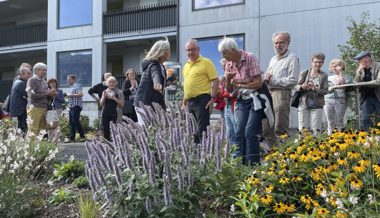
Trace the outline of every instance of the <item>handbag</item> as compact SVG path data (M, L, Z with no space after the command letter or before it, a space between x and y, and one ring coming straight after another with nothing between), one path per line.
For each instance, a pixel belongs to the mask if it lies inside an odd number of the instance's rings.
M51 103L51 104L48 105L48 110L46 112L45 118L47 125L47 129L54 129L58 127L59 123L59 118L57 110L55 109L54 98Z
M300 101L300 99L303 94L304 93L300 91L296 91L291 98L291 106L297 108L298 108Z
M318 103L318 94L312 91L313 92L308 92L306 96L306 105L308 109L314 109L321 108Z

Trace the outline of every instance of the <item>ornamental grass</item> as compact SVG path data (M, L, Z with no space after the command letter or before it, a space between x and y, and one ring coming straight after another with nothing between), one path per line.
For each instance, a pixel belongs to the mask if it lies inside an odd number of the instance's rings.
M286 135L281 136L282 141L278 147L266 155L260 166L254 168L250 176L243 181L240 186L241 191L234 197L235 201L234 209L236 215L244 217L329 217L337 218L356 217L379 217L380 209L379 201L380 169L379 155L380 123L369 132L359 131L335 131L329 136L325 133L312 134L306 131L302 131L294 138L290 138Z

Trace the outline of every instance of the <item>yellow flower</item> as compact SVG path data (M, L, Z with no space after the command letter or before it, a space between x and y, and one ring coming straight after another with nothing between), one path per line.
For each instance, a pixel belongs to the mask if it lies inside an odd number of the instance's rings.
M337 207L338 206L336 202L336 199L335 198L331 196L329 200L330 204L334 207Z
M273 185L267 185L265 188L266 193L271 193L273 191L274 187Z
M294 160L298 158L298 154L293 152L292 153L291 152L289 156L290 158L290 159Z
M325 208L321 207L317 209L317 215L319 215L319 217L328 217L329 213L329 211Z
M274 211L278 214L282 214L286 212L286 210L287 206L281 202L280 203L276 203L273 208Z
M284 185L289 183L289 178L286 178L282 177L284 178L280 178L279 183Z
M380 165L378 164L373 165L372 167L375 172L376 177L379 178L380 178Z
M365 131L360 131L358 135L358 137L364 137L368 136L368 133Z
M287 139L289 137L288 134L284 133L285 134L281 134L279 138L283 140Z
M294 204L288 204L290 203L286 204L286 211L287 213L291 213L295 212L296 209Z
M246 183L251 184L249 185L255 186L259 184L260 180L254 176L250 176L250 177L246 179Z
M361 180L357 179L352 179L350 183L352 188L358 190L361 188L362 188L363 184Z
M338 165L343 166L344 166L348 165L348 163L346 159L342 157L340 157L337 161Z
M337 211L335 216L337 217L335 218L348 218L348 214L344 212L340 211Z
M321 183L319 183L316 188L315 190L317 195L321 196L326 194L326 191L324 187Z
M352 170L357 173L364 173L366 169L367 168L359 163L357 164L356 165L352 167Z
M297 175L293 177L292 180L292 181L299 182L303 181L302 177L301 177Z
M311 171L311 175L312 179L314 179L316 181L320 181L322 179L322 175L320 169L316 168L315 168Z
M370 160L363 158L365 159L360 160L359 163L364 166L366 167L370 166L371 163Z
M360 154L354 151L350 152L347 153L349 159L356 159L360 158Z
M260 200L263 204L268 206L269 205L270 205L273 200L273 197L270 195L264 195L264 196L260 198Z
M347 150L348 146L348 144L346 143L341 143L340 145L339 143L339 148L342 152L343 151Z
M311 209L311 204L313 203L313 199L308 195L304 195L306 196L301 196L300 199L301 202L305 204L305 208L308 210Z

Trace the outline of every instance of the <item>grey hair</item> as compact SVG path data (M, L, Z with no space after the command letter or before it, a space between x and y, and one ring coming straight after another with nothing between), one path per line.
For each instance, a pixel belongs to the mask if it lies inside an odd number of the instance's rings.
M31 70L30 69L26 67L23 67L19 69L19 74L22 74L24 72L31 72Z
M195 39L191 38L191 40L190 38L186 44L185 43L186 46L190 44L192 44L196 46L198 49L199 45L198 47L198 41Z
M105 74L104 72L103 78L104 76L105 80L111 76L112 76L112 73L110 72L106 72Z
M33 73L35 73L39 70L47 70L47 65L41 62L37 63L36 63L33 68Z
M227 61L227 59L223 58L221 59L220 59L219 63L222 64L224 63L224 65Z
M318 53L313 53L312 56L311 60L313 61L315 59L320 59L324 61L325 59L325 54L324 54L321 52L316 52Z
M155 42L153 46L152 46L150 50L145 57L144 60L158 60L163 56L166 51L170 51L170 44L167 37L165 37L165 40L160 40Z
M272 38L272 42L276 41L275 40L275 36L276 38L277 36L282 34L283 35L286 37L286 40L288 43L289 44L291 40L291 36L290 36L289 32L284 31L281 31L273 33Z
M222 41L219 42L218 46L218 50L219 52L228 51L230 52L236 50L234 51L239 51L239 49L235 40L232 38L225 37Z
M109 82L110 81L115 81L117 85L117 83L118 83L116 78L113 76L111 76L107 78L106 83L108 86Z

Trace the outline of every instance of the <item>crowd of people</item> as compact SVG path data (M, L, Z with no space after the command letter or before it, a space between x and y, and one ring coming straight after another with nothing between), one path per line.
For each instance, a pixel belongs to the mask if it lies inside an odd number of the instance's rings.
M325 55L319 52L312 54L309 69L300 70L299 58L289 50L291 39L289 32L275 32L272 37L275 54L271 59L266 70L262 72L257 58L251 53L240 49L233 38L226 37L218 44L218 50L223 57L220 62L225 75L219 77L213 62L200 54L201 49L196 39L189 39L184 46L188 59L183 68L183 85L184 93L182 108L195 116L198 127L193 143L199 143L210 124L210 117L213 107L221 111L222 116L225 120L228 143L238 145L237 156L241 156L244 164L255 164L260 162L260 141L264 141L271 147L276 145L280 135L289 132L290 105L293 89L301 94L298 106L298 127L300 131L307 129L315 133L322 129L322 114L326 113L328 134L332 134L335 129L342 130L345 126L344 117L347 107L347 94L342 85L352 83L352 79L345 73L345 62L340 59L332 59L329 65L331 77L321 69L325 61ZM151 106L155 102L165 110L166 106L164 95L166 85L173 83L172 72L166 69L164 63L170 59L170 44L167 38L155 42L141 63L142 75L139 81L135 70L131 68L125 72L125 80L120 90L116 79L110 72L104 73L104 81L90 88L88 92L98 103L99 128L105 140L112 141L110 130L110 123L122 122L123 115L144 126L140 115L145 112L140 109L140 104ZM25 134L39 134L40 130L49 126L49 139L53 141L57 126L46 123L47 110L56 110L59 117L62 112L62 106L65 102L64 94L59 88L57 80L53 78L45 81L47 66L41 62L33 66L24 62L19 69L11 90L9 111L12 118L17 120L18 128ZM353 82L368 84L360 87L361 119L361 129L368 131L372 125L371 115L380 110L380 63L372 61L370 52L363 51L353 58L358 62ZM83 106L83 94L81 86L77 83L75 75L69 75L66 80L70 88L66 95L69 111L70 137L66 140L73 143L77 130L80 136L79 141L85 141L84 131L79 119Z

